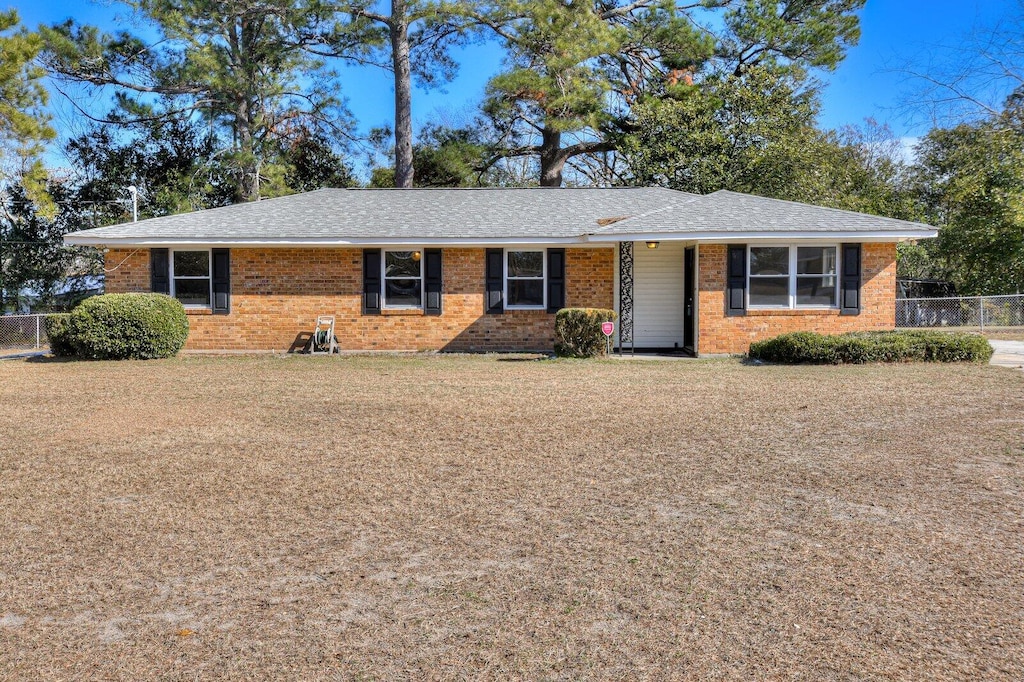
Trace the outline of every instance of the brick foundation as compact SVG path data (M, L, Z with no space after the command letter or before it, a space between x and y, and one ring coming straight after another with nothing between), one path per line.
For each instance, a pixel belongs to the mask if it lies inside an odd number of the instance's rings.
M752 342L792 331L810 331L833 334L855 331L890 330L895 327L896 267L896 245L892 243L863 244L862 263L861 314L842 317L837 310L748 310L744 316L727 316L725 295L726 277L726 245L701 243L698 250L698 351L702 354L745 353Z
M554 340L554 315L541 311L508 311L500 315L484 315L485 249L447 248L443 251L443 313L439 316L424 316L420 310L384 310L382 315L362 315L362 253L360 249L231 249L231 312L227 315L213 315L208 311L189 310L190 331L186 350L290 350L301 333L311 331L318 314L336 315L336 334L343 350L551 350ZM574 249L566 249L566 306L613 308L614 248ZM114 250L106 254L107 269L106 288L107 293L149 291L149 251Z

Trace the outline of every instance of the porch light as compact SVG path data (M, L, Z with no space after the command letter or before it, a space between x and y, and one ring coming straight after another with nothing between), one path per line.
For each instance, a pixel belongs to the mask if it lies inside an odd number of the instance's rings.
M657 249L658 247L660 242L656 241L648 241L647 240L646 245L648 249Z
M414 251L412 254L412 259L418 263L421 259L422 255L420 251Z

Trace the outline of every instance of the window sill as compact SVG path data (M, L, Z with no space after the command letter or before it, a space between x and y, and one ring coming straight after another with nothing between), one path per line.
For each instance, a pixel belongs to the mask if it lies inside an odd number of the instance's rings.
M834 315L838 316L841 311L837 308L780 308L776 309L758 308L748 308L746 312L747 316L788 316L809 314L824 315Z
M185 307L185 315L194 315L198 316L205 315L212 315L212 308L199 308Z
M424 313L423 309L415 308L417 309L393 308L384 308L380 311L382 316L423 316Z
M546 306L505 306L505 310L514 312L517 311L536 311L543 312L547 310Z

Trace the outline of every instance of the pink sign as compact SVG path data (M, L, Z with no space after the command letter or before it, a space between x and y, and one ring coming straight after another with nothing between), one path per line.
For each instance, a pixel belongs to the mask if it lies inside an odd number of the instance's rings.
M605 322L601 324L601 329L604 335L610 337L614 332L614 322Z

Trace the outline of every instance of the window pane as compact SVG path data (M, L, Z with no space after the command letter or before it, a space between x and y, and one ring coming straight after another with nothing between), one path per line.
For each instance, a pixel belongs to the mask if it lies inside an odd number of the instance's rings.
M789 277L759 277L761 278L750 278L749 305L754 306L776 306L789 307Z
M512 306L542 306L544 303L544 284L543 280L531 279L533 280L516 280L510 279L508 282L508 303Z
M836 247L798 247L797 254L797 274L836 274Z
M797 277L797 305L836 306L836 279L833 275L824 277Z
M789 247L750 247L750 275L784 275L789 273Z
M386 306L404 306L417 307L421 305L421 280L417 279L387 279L385 287L385 302Z
M175 251L173 255L174 267L174 275L178 277L209 277L210 273L209 268L209 252L205 251Z
M204 279L176 279L174 280L175 288L175 297L184 305L193 305L210 306L210 281L208 278Z
M414 251L389 251L385 253L385 277L419 277L421 274L421 260L414 260Z
M537 251L526 251L516 252L510 251L508 254L508 277L543 277L543 252Z

